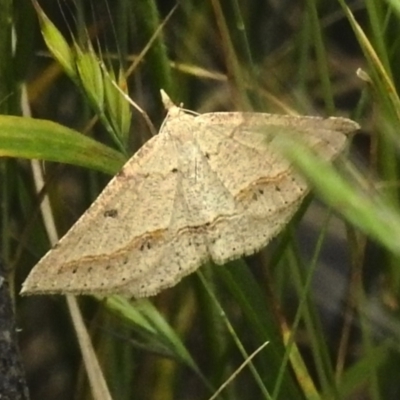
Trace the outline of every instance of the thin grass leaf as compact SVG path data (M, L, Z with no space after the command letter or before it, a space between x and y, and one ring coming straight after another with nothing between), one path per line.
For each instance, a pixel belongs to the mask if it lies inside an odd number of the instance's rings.
M388 11L383 2L378 2L375 0L365 0L366 9L368 16L369 24L371 28L371 41L373 44L379 58L379 60L384 66L387 72L391 79L393 79L392 73L390 69L390 57L388 53L389 48L385 40L385 35L381 34L386 30L384 13L388 14Z
M399 122L400 120L400 99L393 81L392 80L390 74L386 69L367 36L359 24L358 24L351 11L343 0L339 0L339 2L342 6L347 17L355 33L369 65L372 79L375 87L380 95L380 101L381 99L380 108L384 105L392 112L394 112Z
M280 366L284 357L285 352L285 348L282 341L280 329L271 311L274 307L271 303L267 309L266 304L267 299L260 286L243 262L238 261L233 263L234 265L221 268L216 268L217 275L221 278L240 307L248 324L248 329L250 329L260 342L269 341L270 344L259 358L267 367L265 371L262 370L265 383L269 391L273 393L279 373L282 384L278 392L273 394L273 398L297 398L299 391L298 387L291 374L289 374L287 369L280 371Z
M293 264L291 270L292 280L297 288L299 299L299 304L291 328L283 327L285 342L287 349L287 354L284 355L290 357L293 368L299 380L302 384L305 392L311 398L321 397L316 391L314 383L310 378L305 364L303 359L298 357L299 350L296 347L291 351L295 335L301 320L303 320L309 337L311 350L316 368L316 371L321 388L332 395L333 379L333 371L326 342L323 334L323 330L320 323L315 305L311 298L311 285L314 274L317 267L322 245L326 237L330 218L329 214L323 224L315 248L314 253L311 260L306 267L301 260L300 251L294 246L288 249L287 256L287 264Z
M222 306L213 292L210 286L205 278L201 272L199 272L198 275L213 303L224 323L235 344L245 360L249 358L249 356L242 342L229 319ZM268 400L273 400L270 394L270 392L256 367L250 361L249 368L251 373L256 383L260 390L263 397Z
M148 335L152 342L164 349L166 353L190 367L204 382L207 382L197 365L178 336L151 302L147 300L136 301L135 303L131 303L125 299L119 296L111 296L104 300L106 305L112 312L121 316L124 320L142 330L145 335Z
M246 80L238 58L232 38L220 0L211 0L211 1L221 38L222 49L224 53L225 60L228 71L228 76L232 79L234 84L232 87L236 88L237 94L235 99L237 103L240 103L242 108L246 110L252 109L249 102L245 85Z
M137 19L137 23L142 34L146 41L152 41L152 46L148 50L146 58L148 63L153 67L149 70L152 80L156 87L165 89L169 93L173 93L172 76L167 47L164 42L162 35L158 35L152 39L152 35L157 31L159 26L162 24L157 6L155 0L144 1L134 2L133 5L135 9L135 15L139 16Z
M309 16L314 46L315 48L317 64L319 74L319 78L322 84L325 107L328 113L330 114L334 112L333 92L329 74L327 53L323 38L322 28L320 24L320 20L318 15L317 4L317 0L307 0L307 8Z
M347 180L334 169L331 164L316 156L312 150L298 140L287 137L281 137L279 145L283 153L301 172L310 181L318 195L352 224L356 226L366 234L372 237L396 255L400 255L400 215L387 200L381 196L368 193Z
M28 118L9 116L0 116L0 157L13 157L45 160L76 165L104 172L113 175L120 170L126 158L120 153L98 142L83 135L78 132L51 121Z

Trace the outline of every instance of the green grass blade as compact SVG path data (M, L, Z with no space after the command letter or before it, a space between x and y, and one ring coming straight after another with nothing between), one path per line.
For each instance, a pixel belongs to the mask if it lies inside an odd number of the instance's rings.
M322 199L347 219L351 223L376 240L396 255L400 255L400 216L398 212L388 200L377 194L370 193L346 179L335 170L330 163L317 156L304 144L293 138L285 137L280 140L281 150L308 179Z
M14 157L45 160L76 165L104 172L113 175L120 170L126 158L120 153L98 142L83 135L78 132L51 121L28 118L8 116L0 116L0 157Z

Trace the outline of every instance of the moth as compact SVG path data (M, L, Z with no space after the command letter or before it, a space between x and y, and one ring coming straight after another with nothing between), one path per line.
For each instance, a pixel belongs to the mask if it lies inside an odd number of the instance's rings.
M358 124L348 119L294 116L241 112L213 112L199 115L176 106L167 98L168 113L158 134L145 143L109 183L97 199L60 241L35 266L23 285L22 294L120 294L136 298L154 295L166 288L170 287L208 261L220 264L258 251L283 229L298 208L308 189L307 183L281 155L275 144L280 135L290 134L298 136L326 160L334 159L345 147L348 135L359 128Z

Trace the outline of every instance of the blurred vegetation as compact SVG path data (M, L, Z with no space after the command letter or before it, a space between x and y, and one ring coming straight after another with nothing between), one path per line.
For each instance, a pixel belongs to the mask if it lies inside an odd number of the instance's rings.
M348 153L332 167L298 144L284 143L283 150L316 188L283 233L261 252L223 267L206 265L174 287L149 300L131 301L114 296L103 300L84 297L78 299L113 399L209 399L227 382L218 399L399 399L399 369L400 219L398 167L400 104L397 93L399 48L400 8L395 0L337 1L193 1L52 1L40 1L40 8L25 0L0 1L0 145L1 257L9 267L14 289L20 340L32 399L91 399L92 394L66 304L62 296L19 297L18 292L28 272L49 248L48 228L41 216L40 202L48 194L59 236L65 233L96 197L112 175L153 133L148 120L138 109L144 110L157 128L165 115L158 90L163 87L175 102L195 111L238 110L350 117L359 122L363 130L354 137ZM31 159L45 160L45 186L37 195ZM131 107L112 82L130 95L136 106ZM260 349L251 361L248 357Z

